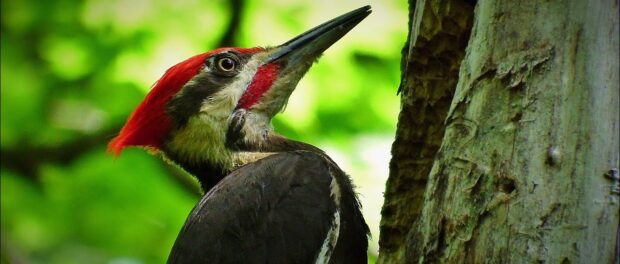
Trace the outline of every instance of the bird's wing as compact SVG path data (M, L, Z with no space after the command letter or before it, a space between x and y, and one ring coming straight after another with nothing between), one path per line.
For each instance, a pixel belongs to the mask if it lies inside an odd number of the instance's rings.
M204 196L189 216L173 247L168 263L313 263L322 247L329 231L333 229L338 210L331 191L332 177L329 163L321 156L308 152L290 152L273 155L242 167L230 174Z

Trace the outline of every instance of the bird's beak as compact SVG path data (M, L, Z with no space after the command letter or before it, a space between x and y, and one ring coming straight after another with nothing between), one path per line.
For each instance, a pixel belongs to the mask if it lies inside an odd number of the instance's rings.
M324 51L341 38L371 13L371 7L367 5L342 15L324 23L312 29L307 31L283 44L277 47L275 51L270 56L266 62L269 63L281 60L287 60L286 67L295 67L301 63L312 62Z
M326 22L302 34L279 46L266 50L262 59L263 63L259 68L252 82L240 99L237 108L250 109L256 113L261 113L271 118L284 108L289 97L299 81L323 52L342 37L361 21L371 13L370 6L364 6Z
M341 38L361 21L371 13L370 6L364 6L326 22L302 34L279 46L269 49L261 68L267 69L266 72L277 72L274 82L261 98L260 102L251 107L254 112L261 112L272 118L278 112L282 110L292 92L301 78L324 51ZM248 101L245 97L253 97L253 92L247 92L241 100L241 105Z

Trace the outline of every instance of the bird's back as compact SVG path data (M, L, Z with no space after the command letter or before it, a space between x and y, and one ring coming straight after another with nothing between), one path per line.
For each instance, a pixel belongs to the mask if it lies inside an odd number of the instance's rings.
M366 263L367 238L368 230L360 211L358 202L349 179L329 158L323 155L306 151L296 151L276 154L241 167L227 176L204 196L189 216L175 243L167 263L316 263L318 259L330 263Z

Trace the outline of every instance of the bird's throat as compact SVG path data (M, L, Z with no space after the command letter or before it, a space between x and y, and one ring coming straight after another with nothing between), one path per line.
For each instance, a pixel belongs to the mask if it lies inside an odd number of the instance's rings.
M185 126L174 131L164 145L162 150L166 158L197 178L205 192L211 188L232 171L244 165L277 153L298 150L305 150L323 154L321 150L311 145L286 138L279 135L269 129L242 129L233 133L233 126L223 125L230 122L234 124L234 116L232 121L225 119L220 120L211 115L200 115L189 119ZM252 128L261 127L251 122L244 122L241 126L246 128L250 124ZM255 119L251 118L244 120L249 121Z

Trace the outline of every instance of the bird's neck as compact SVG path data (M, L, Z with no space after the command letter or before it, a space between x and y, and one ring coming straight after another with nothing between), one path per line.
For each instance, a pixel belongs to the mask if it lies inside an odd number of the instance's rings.
M231 154L234 166L226 166L216 162L209 160L196 161L187 159L187 157L177 156L171 153L165 153L165 159L166 159L179 166L184 170L194 176L199 182L203 191L207 192L209 190L222 179L232 171L246 164L251 163L276 153L274 152L239 152Z
M162 150L167 159L177 164L198 179L204 191L207 191L232 171L244 165L277 153L300 150L310 151L320 154L324 154L322 150L305 143L289 139L275 133L271 128L267 117L243 110L238 110L231 116L224 114L219 115L212 113L199 115L189 119L187 123L182 127L175 129L163 146Z
M236 141L226 140L227 135L219 135L224 140L206 140L213 137L200 136L200 132L193 132L186 135L182 133L177 133L176 137L165 145L164 152L165 158L173 162L198 179L201 185L202 189L206 192L232 171L242 166L277 153L301 150L309 151L324 155L322 150L309 144L289 139L277 134L270 130L259 143L253 144L243 143L246 141ZM190 156L190 153L201 153L198 155L194 154ZM203 139L197 143L197 138Z

